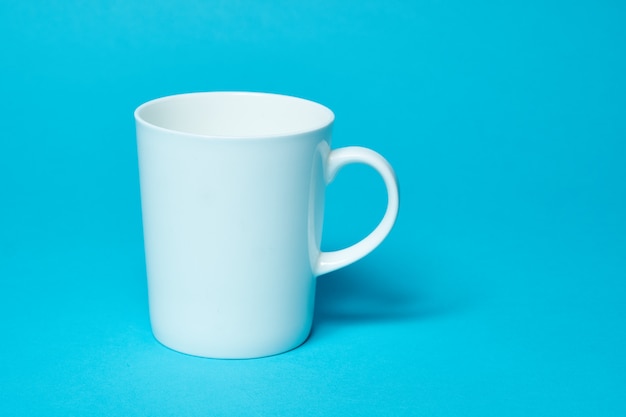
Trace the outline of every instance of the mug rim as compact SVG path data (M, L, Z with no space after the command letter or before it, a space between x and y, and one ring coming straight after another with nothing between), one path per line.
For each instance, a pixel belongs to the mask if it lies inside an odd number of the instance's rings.
M198 91L168 95L150 100L138 106L134 112L134 117L137 124L156 130L173 134L200 138L213 139L227 139L231 140L242 139L268 139L292 136L315 132L326 128L334 122L335 116L333 111L326 106L315 101L295 96L277 93L246 91ZM187 97L196 96L246 96L269 97L278 98L282 100L289 100L304 103L309 106L316 107L326 114L323 121L311 127L267 134L222 135L218 134L208 134L196 133L183 130L165 127L146 120L147 119L140 114L145 110L157 104Z

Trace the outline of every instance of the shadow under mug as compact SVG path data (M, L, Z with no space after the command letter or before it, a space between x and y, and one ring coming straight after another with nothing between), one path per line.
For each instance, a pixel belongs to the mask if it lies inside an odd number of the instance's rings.
M295 348L306 340L312 325L316 277L355 262L376 248L391 230L398 212L399 196L395 174L386 160L374 151L360 147L329 149L334 113L325 106L300 98L274 94L243 92L209 92L176 95L149 101L135 110L145 248L151 325L156 339L169 348L192 355L216 358L252 358L277 354ZM330 252L320 251L325 188L342 166L353 163L367 164L377 170L384 180L388 195L388 205L382 220L367 237L346 249Z

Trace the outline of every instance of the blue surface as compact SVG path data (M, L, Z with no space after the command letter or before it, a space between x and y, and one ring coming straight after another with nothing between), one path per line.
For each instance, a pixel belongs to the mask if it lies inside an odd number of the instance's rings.
M349 1L253 2L78 1L34 2L3 0L0 13L0 414L9 416L388 415L443 416L626 415L626 28L626 7L618 1L575 2ZM141 102L168 94L205 90L248 90L278 92L313 99L331 107L337 115L334 146L364 145L383 153L396 168L402 191L401 213L395 229L379 249L355 265L319 279L314 332L303 346L286 354L258 360L222 361L190 357L165 349L152 338L148 319L133 111ZM363 236L381 217L385 203L382 181L366 168L349 166L329 189L324 248L340 248Z

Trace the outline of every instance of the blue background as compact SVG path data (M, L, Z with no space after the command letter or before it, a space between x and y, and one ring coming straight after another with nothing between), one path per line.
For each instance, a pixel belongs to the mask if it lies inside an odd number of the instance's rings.
M1 1L0 14L0 415L147 416L243 415L400 415L433 416L626 415L626 6L618 1L248 1ZM286 354L257 360L223 361L190 357L165 349L154 340L149 327L133 112L144 101L168 94L212 90L252 90L291 94L322 102L337 113L334 146L363 145L383 153L396 169L401 185L401 211L395 229L377 250L357 264L319 279L314 331L306 344ZM353 165L343 170L328 190L324 249L336 249L362 238L382 216L386 202L382 181L369 169Z

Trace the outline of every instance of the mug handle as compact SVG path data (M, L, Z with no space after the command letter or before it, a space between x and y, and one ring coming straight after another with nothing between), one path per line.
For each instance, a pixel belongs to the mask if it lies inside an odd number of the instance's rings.
M329 153L325 175L326 184L331 183L339 169L346 165L353 163L360 163L371 166L380 174L384 181L388 196L388 202L386 211L382 219L375 229L367 236L356 244L340 250L328 252L321 252L314 270L316 276L328 273L354 263L374 250L385 238L393 227L397 216L399 205L399 194L396 176L392 167L380 154L368 148L353 146L333 150Z

